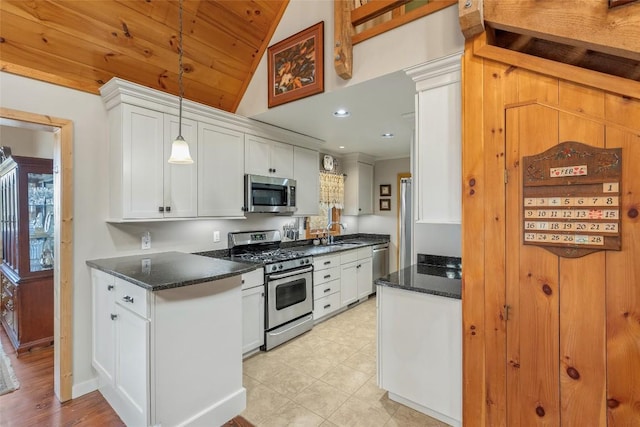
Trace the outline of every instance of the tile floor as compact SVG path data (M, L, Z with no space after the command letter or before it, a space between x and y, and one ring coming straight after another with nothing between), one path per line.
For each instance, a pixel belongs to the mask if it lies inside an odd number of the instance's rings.
M407 427L418 426L441 427L445 424L389 399L386 392L376 386L376 312L375 297L370 299L316 326L312 330L268 352L260 352L244 361L243 383L247 391L247 408L241 415L257 427L268 426L298 426L302 427L319 426L388 426Z

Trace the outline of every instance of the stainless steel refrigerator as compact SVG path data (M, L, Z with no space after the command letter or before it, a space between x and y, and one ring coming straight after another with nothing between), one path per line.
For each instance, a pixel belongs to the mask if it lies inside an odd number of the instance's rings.
M400 234L398 237L399 255L399 260L398 271L413 264L412 255L412 231L413 227L412 208L412 178L401 178L400 185L400 204L399 208Z

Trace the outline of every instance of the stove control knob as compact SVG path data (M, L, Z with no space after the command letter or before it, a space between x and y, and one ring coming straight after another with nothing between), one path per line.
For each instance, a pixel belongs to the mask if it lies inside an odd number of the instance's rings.
M283 265L281 264L279 264L278 267L279 270L282 270L283 269Z
M305 260L306 264L310 264L310 260L308 259Z
M305 264L305 260L301 260L300 263L300 265L304 265Z
M277 266L273 265L271 268L272 271L276 271L277 270Z

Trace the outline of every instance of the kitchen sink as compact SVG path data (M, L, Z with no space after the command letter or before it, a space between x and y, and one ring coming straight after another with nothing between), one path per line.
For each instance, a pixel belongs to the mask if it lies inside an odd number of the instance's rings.
M338 241L333 243L332 243L328 246L340 246L345 247L360 246L363 244L356 242L346 242Z

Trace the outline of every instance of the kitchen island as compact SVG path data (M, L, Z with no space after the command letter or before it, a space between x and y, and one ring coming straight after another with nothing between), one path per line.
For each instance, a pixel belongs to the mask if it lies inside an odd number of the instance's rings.
M458 258L419 255L418 263L377 280L378 348L378 385L389 392L389 398L456 427L462 425L462 347L461 278L461 265Z
M243 411L246 405L246 392L242 385L242 330L241 275L259 267L252 265L175 252L86 261L91 268L93 323L92 363L98 374L99 390L126 424L134 426L167 425L221 425Z

